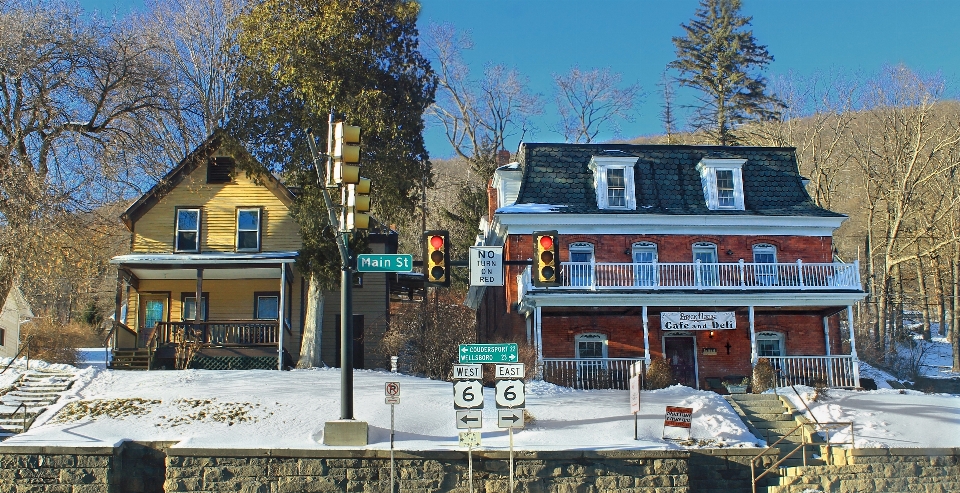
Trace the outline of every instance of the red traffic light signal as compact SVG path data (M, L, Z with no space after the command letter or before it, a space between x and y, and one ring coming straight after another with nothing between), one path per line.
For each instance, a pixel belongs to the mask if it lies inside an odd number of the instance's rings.
M558 273L559 260L558 243L558 233L555 229L550 231L539 231L533 233L534 245L534 255L532 279L534 285L540 287L559 286Z
M424 241L425 249L424 262L426 278L424 283L429 286L450 286L449 249L449 235L447 231L439 230L424 232Z

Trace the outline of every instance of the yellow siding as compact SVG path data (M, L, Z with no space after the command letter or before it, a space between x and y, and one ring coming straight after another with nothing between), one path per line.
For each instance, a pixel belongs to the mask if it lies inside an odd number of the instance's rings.
M206 184L207 164L202 164L166 195L134 224L133 253L173 253L175 230L175 208L180 207L201 207L201 252L235 252L236 234L236 211L238 207L261 207L263 211L261 219L261 251L297 251L301 246L298 226L281 200L265 186L257 184L242 172L238 173L233 183L221 184Z

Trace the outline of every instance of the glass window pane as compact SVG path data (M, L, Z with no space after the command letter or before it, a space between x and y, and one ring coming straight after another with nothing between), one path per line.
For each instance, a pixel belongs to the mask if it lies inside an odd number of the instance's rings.
M624 169L610 169L607 171L608 187L615 188L625 188Z
M257 319L269 319L276 320L279 315L279 300L277 296L257 296Z
M602 358L603 356L602 349L603 347L603 343L599 341L579 341L579 358Z
M178 210L178 224L177 226L179 230L189 230L196 231L198 228L198 219L199 211L195 210Z
M178 242L177 246L178 250L182 250L189 251L197 250L197 232L180 232L178 235Z
M259 230L259 211L255 210L240 210L238 216L238 228L241 230Z
M717 170L716 173L717 184L718 204L721 207L734 207L734 195L733 170Z
M238 242L237 249L258 249L258 231L242 231L238 233Z

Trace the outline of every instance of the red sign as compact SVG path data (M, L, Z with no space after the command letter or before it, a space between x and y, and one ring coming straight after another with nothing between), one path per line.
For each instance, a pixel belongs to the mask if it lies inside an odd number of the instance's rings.
M692 417L693 409L690 408L666 406L666 412L664 426L677 427L690 429L692 425Z
M385 395L388 397L399 397L400 391L400 387L399 382L385 382Z

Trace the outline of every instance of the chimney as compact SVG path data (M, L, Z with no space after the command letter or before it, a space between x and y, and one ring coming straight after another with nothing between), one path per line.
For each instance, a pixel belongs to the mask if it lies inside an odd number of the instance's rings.
M488 208L488 217L487 215L488 223L492 222L494 214L496 210L499 206L498 201L498 193L497 189L493 185L493 179L491 178L488 182L487 188Z
M508 164L510 161L511 155L509 151L504 149L500 149L497 154L497 167L502 166Z

